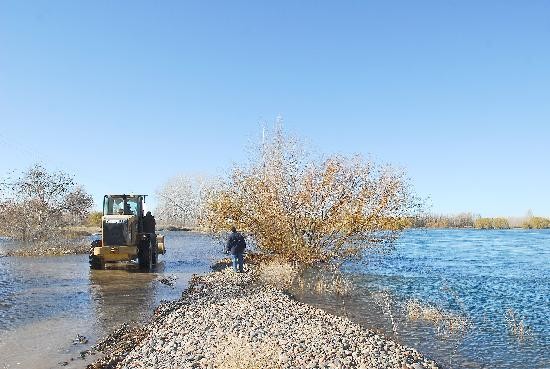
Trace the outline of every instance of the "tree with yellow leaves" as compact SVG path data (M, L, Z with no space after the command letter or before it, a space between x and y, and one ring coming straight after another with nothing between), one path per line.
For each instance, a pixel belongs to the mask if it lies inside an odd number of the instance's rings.
M363 249L393 241L401 230L408 225L407 219L416 213L420 204L411 192L411 187L403 172L387 165L383 166L357 156L351 158L332 156L322 160L308 160L309 156L298 142L287 135L279 128L269 135L258 148L248 164L234 168L229 178L207 194L201 224L213 233L226 232L232 225L250 235L259 249L266 253L280 256L287 260L308 263L361 257Z

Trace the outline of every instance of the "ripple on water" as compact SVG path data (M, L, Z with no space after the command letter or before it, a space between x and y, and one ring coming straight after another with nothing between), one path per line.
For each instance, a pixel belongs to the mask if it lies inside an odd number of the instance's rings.
M140 273L134 265L123 265L99 271L89 269L87 255L75 255L59 257L0 258L0 333L2 340L0 347L0 357L14 367L18 358L24 357L39 366L29 366L49 368L58 366L57 362L68 361L76 355L66 347L72 348L72 341L76 334L86 335L93 344L94 339L107 333L119 324L128 321L144 321L161 301L178 298L192 274L207 272L212 262L221 255L220 245L207 236L189 232L166 232L167 255L160 256L160 262L153 273ZM50 337L58 346L34 351L25 348L39 343L32 340L33 335L24 332L32 332L37 337ZM177 277L176 284L173 288L159 282L162 276ZM50 329L53 323L57 329Z
M398 339L407 344L416 347L447 366L517 368L528 362L531 368L550 368L550 262L550 231L525 231L519 230L497 231L463 230L412 230L406 232L397 244L394 253L369 255L366 263L347 266L356 284L356 295L342 306L342 298L336 296L332 299L307 295L301 296L304 300L354 317L368 326L383 330L389 337L394 335L388 313L374 297L381 291L387 291L393 298L392 314L398 325ZM469 317L473 326L464 337L457 341L438 335L437 331L418 322L413 323L405 317L404 303L410 299L417 299ZM510 308L530 329L531 334L522 340L510 333L505 315ZM450 355L456 352L450 364Z

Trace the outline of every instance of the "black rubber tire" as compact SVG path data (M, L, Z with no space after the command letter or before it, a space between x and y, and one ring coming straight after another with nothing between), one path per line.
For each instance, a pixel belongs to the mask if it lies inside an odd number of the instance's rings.
M101 257L97 256L94 255L94 248L97 247L101 247L102 243L101 240L94 240L91 244L90 250L89 253L89 260L90 268L93 269L103 269L105 264L104 263Z
M158 262L158 246L155 239L155 241L152 245L153 254L152 263L154 265L156 265Z
M146 271L150 271L152 270L153 260L153 255L152 244L150 240L147 240L141 245L138 256L138 262L141 269Z
M104 264L102 259L100 258L102 257L94 256L93 253L93 247L92 249L89 256L89 260L90 268L93 269L102 269L104 268Z
M158 263L158 252L156 251L154 252L153 253L152 264L155 265Z

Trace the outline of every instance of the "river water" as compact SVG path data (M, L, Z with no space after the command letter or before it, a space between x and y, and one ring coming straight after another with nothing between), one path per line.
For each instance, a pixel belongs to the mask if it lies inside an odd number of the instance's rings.
M411 230L405 232L391 253L369 253L366 263L346 265L345 269L355 288L352 295L345 297L330 293L321 295L297 287L292 291L298 299L350 318L418 350L448 368L550 368L550 231L507 230L503 231L459 230ZM222 256L222 246L205 235L185 232L167 232L166 237L167 251L154 273L141 273L131 266L98 271L88 269L87 255L28 258L0 257L0 368L60 368L60 363L68 362L68 368L82 368L86 362L79 359L79 352L89 348L96 340L126 321L144 321L161 300L178 298L193 273L208 272L210 264ZM408 319L405 306L411 298L469 318L469 330L449 334L426 321ZM517 319L525 324L527 333L521 337L511 331L506 320L506 311L512 311ZM72 344L78 334L86 336L90 342ZM173 287L160 283L162 277L176 280Z
M153 310L161 301L180 297L192 274L208 272L210 265L222 255L222 247L209 237L202 234L186 232L166 232L167 254L159 256L159 262L153 273L142 273L133 265L118 265L117 269L89 270L87 255L77 255L53 257L0 257L0 368L60 368L62 363L67 362L66 368L83 368L88 361L80 359L79 353L89 348L97 339L110 332L120 324L126 322L141 322L151 316ZM160 278L167 278L175 283L172 287L160 282ZM88 344L78 343L77 335L86 336Z
M550 230L482 230L467 229L463 230L410 230L405 232L391 253L370 253L366 263L348 265L346 269L356 288L350 298L334 295L319 295L296 288L295 294L301 300L341 315L380 331L401 343L414 347L446 367L461 368L550 368ZM410 319L406 312L406 304L411 298L469 319L469 329L450 332L427 320ZM518 325L523 320L525 335L515 334L505 317L512 312Z

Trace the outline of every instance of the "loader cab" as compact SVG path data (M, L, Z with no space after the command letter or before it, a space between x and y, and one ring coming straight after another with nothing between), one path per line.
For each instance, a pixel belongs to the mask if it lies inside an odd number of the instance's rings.
M103 202L103 216L112 215L133 215L139 218L143 218L143 204L145 200L145 195L105 195Z

